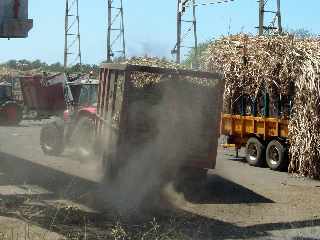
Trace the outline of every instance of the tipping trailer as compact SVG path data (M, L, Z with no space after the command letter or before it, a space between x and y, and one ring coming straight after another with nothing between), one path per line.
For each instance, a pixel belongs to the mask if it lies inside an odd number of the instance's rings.
M67 81L67 77L64 73L60 73L53 76L46 76L39 74L31 76L26 76L20 77L20 84L24 102L25 107L28 113L34 112L38 119L48 118L51 116L57 116L62 115L67 106L65 99L64 90L65 85Z
M153 161L161 162L161 166L169 172L173 169L193 170L191 172L206 173L208 169L215 169L219 130L220 114L222 106L222 95L224 87L224 81L221 74L197 71L126 64L105 64L101 66L96 125L97 138L102 152L105 169L107 177L114 178L120 173L121 169L126 167L130 161L138 161L143 158Z

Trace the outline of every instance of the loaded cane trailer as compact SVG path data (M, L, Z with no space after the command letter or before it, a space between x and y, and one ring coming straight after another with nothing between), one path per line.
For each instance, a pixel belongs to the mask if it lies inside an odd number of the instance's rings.
M213 169L216 164L216 158L219 130L220 114L222 107L222 95L224 87L224 81L221 74L189 70L130 64L102 64L100 72L100 83L98 93L98 101L96 127L97 137L103 157L106 175L113 177L117 176L122 168L131 160L142 156L148 158L152 161L162 161L169 169L176 168L197 170L202 173L206 173L208 169Z
M288 129L290 114L292 107L292 98L289 96L279 96L275 102L271 102L268 93L260 94L260 98L255 99L243 94L230 105L229 113L223 112L221 114L221 120L220 129L221 135L227 136L227 142L222 145L226 148L235 148L238 156L238 151L241 147L245 147L246 156L246 160L251 166L261 167L267 164L270 169L275 170L284 170L288 165L288 135L289 131Z

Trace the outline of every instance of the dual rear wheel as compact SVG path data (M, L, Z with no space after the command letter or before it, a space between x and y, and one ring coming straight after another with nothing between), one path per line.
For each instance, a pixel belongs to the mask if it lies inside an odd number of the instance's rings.
M262 167L267 164L270 169L277 171L282 171L288 166L287 149L286 145L282 142L278 140L274 140L270 141L267 145L263 144L258 138L252 137L248 139L246 146L246 160L251 166Z

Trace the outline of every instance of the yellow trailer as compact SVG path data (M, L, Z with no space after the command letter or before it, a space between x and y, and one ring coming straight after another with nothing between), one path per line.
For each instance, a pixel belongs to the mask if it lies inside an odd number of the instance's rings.
M222 113L220 130L221 134L227 136L227 142L222 146L227 147L234 147L239 150L242 146L246 148L246 159L249 164L253 166L263 166L266 162L270 168L274 170L282 170L288 165L287 156L287 151L288 125L289 121L285 118L267 117L248 116L228 114Z

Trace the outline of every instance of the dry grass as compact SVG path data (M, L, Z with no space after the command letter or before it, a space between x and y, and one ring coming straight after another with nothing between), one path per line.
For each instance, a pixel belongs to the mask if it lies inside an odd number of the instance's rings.
M182 213L167 209L163 209L146 213L140 212L140 215L123 216L111 210L104 213L95 214L84 212L76 207L68 205L58 205L55 207L47 205L42 202L42 204L34 204L23 203L10 209L6 209L5 214L22 220L26 223L19 228L9 228L5 230L0 229L0 240L5 240L36 239L42 240L57 239L71 239L75 240L82 239L106 239L123 240L154 239L161 240L168 239L181 240L194 239L195 236L198 239L209 239L210 232L205 232L210 222L202 219L198 216ZM39 226L42 230L36 229L35 226ZM2 211L1 215L5 215ZM53 235L51 233L58 233Z

